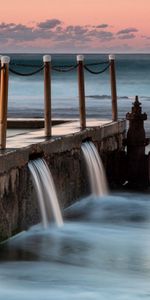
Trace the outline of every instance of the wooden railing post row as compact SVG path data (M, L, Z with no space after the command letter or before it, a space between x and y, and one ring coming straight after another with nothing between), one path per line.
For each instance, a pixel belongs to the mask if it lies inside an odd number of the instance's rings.
M79 104L80 120L80 127L83 131L86 127L86 116L85 99L85 93L84 76L84 64L83 66L84 56L82 55L77 55L78 69L78 83L79 99Z
M1 70L1 81L0 100L0 149L5 149L6 147L6 140L7 122L7 115L8 97L8 87L9 71L9 67L10 57L6 56L2 56L1 59L1 67L5 67Z
M44 68L44 111L45 135L47 137L51 137L52 132L52 128L51 111L51 56L49 55L45 55L43 56Z
M110 56L109 54L110 68L110 77L111 89L112 105L112 121L116 121L118 120L118 116L117 99L117 95L116 80L115 63L115 55L111 54Z

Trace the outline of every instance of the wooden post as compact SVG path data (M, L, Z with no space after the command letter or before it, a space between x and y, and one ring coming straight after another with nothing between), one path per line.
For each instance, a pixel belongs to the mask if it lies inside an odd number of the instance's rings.
M1 61L1 66L5 68L1 70L1 81L0 100L0 149L5 149L6 147L6 140L7 122L7 115L8 97L8 84L9 70L9 66L10 58L7 56L2 56Z
M79 104L80 120L80 127L82 130L86 128L86 117L85 100L85 95L84 78L84 65L83 67L84 56L82 55L77 55L78 69L78 82L79 98Z
M43 57L43 61L45 66L44 71L44 111L45 129L45 135L46 137L50 137L52 132L51 133L52 129L51 110L51 57L50 55L46 55L44 56Z
M0 71L0 91L1 91L1 69ZM1 67L1 60L2 56L0 54L0 69ZM1 92L0 92L0 93L1 93Z
M112 119L113 121L117 121L118 120L118 116L117 101L117 95L116 82L115 65L115 55L109 55L110 67L110 74L111 88L112 104Z

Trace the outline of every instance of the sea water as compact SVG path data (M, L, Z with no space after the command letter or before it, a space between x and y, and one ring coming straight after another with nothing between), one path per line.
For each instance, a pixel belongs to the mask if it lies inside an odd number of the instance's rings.
M50 300L74 300L78 299L83 300L125 300L150 299L150 208L149 195L122 193L99 198L91 196L87 198L83 199L64 211L64 218L65 220L63 228L58 228L51 224L47 230L44 230L38 225L8 241L0 247L0 299L7 300Z
M0 300L50 300L68 300L72 299L91 300L110 300L150 299L150 208L149 195L139 194L126 194L122 193L102 198L94 197L83 199L69 208L64 213L65 222L63 228L57 228L51 224L45 231L38 225L23 233L0 246ZM141 55L116 55L116 68L119 118L123 118L128 110L129 111L135 95L139 95L143 106L143 111L147 112L150 118L149 104L150 100L150 55ZM43 117L43 77L42 73L29 77L21 77L10 74L9 97L9 116ZM52 72L52 107L53 117L66 118L78 118L78 99L77 74L76 70L68 73L60 73ZM85 72L85 82L87 113L88 117L105 118L111 118L111 96L109 78L109 70L100 75L93 75ZM12 54L11 62L41 64L42 55L18 55ZM58 65L76 63L76 55L52 55L53 64ZM84 55L87 63L103 61L107 59L107 55ZM33 70L32 68L18 67L17 71L26 72ZM11 67L16 69L16 65ZM97 66L93 69L98 70ZM149 123L146 127L150 128Z
M147 112L150 119L150 90L149 86L150 80L150 54L118 54L116 57L116 75L117 85L118 103L119 117L122 118L130 109L135 96L135 95L139 95L141 101L143 106L143 110ZM28 77L22 77L10 73L9 92L9 116L22 116L29 117L34 116L39 117L43 116L43 108L44 104L43 97L43 74L42 70L39 74ZM64 73L52 71L52 113L54 118L79 118L78 103L77 69ZM103 73L96 76L85 71L85 88L87 115L88 117L105 118L111 118L111 95L109 69ZM11 63L19 64L41 66L43 54L11 54ZM76 65L76 55L72 54L52 54L52 66L72 65ZM108 55L102 54L87 54L85 57L85 64L89 64L106 61L108 60ZM27 73L35 70L36 68L12 65L11 68L21 72ZM90 66L91 70L97 71L101 70L106 66L100 65L95 66Z

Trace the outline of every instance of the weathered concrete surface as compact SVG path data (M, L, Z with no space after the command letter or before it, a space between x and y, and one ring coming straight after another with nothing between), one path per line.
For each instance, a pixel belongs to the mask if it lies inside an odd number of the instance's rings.
M15 233L28 228L30 226L39 222L40 218L37 202L28 168L28 161L40 156L44 157L48 164L52 173L61 206L64 207L83 196L87 194L89 189L86 176L85 167L81 151L81 143L88 139L93 141L102 157L105 167L109 169L111 162L109 158L111 152L121 149L123 140L125 133L125 121L105 123L107 122L90 121L86 130L81 132L77 123L70 123L56 126L53 130L53 137L50 139L45 139L43 130L38 130L23 135L7 138L7 150L0 152L0 240L4 240ZM93 124L98 125L93 128Z
M17 128L26 129L35 129L44 128L44 118L8 118L7 123L8 130L9 129L19 129ZM51 121L53 126L67 122L71 121L73 120L67 119L63 119L65 120L59 119L55 119Z

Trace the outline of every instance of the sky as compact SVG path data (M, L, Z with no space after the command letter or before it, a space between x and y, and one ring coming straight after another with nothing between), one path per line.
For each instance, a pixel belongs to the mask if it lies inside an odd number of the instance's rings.
M150 53L150 0L3 0L0 5L1 16L0 23L0 49L1 53L17 52L62 53L135 53Z

